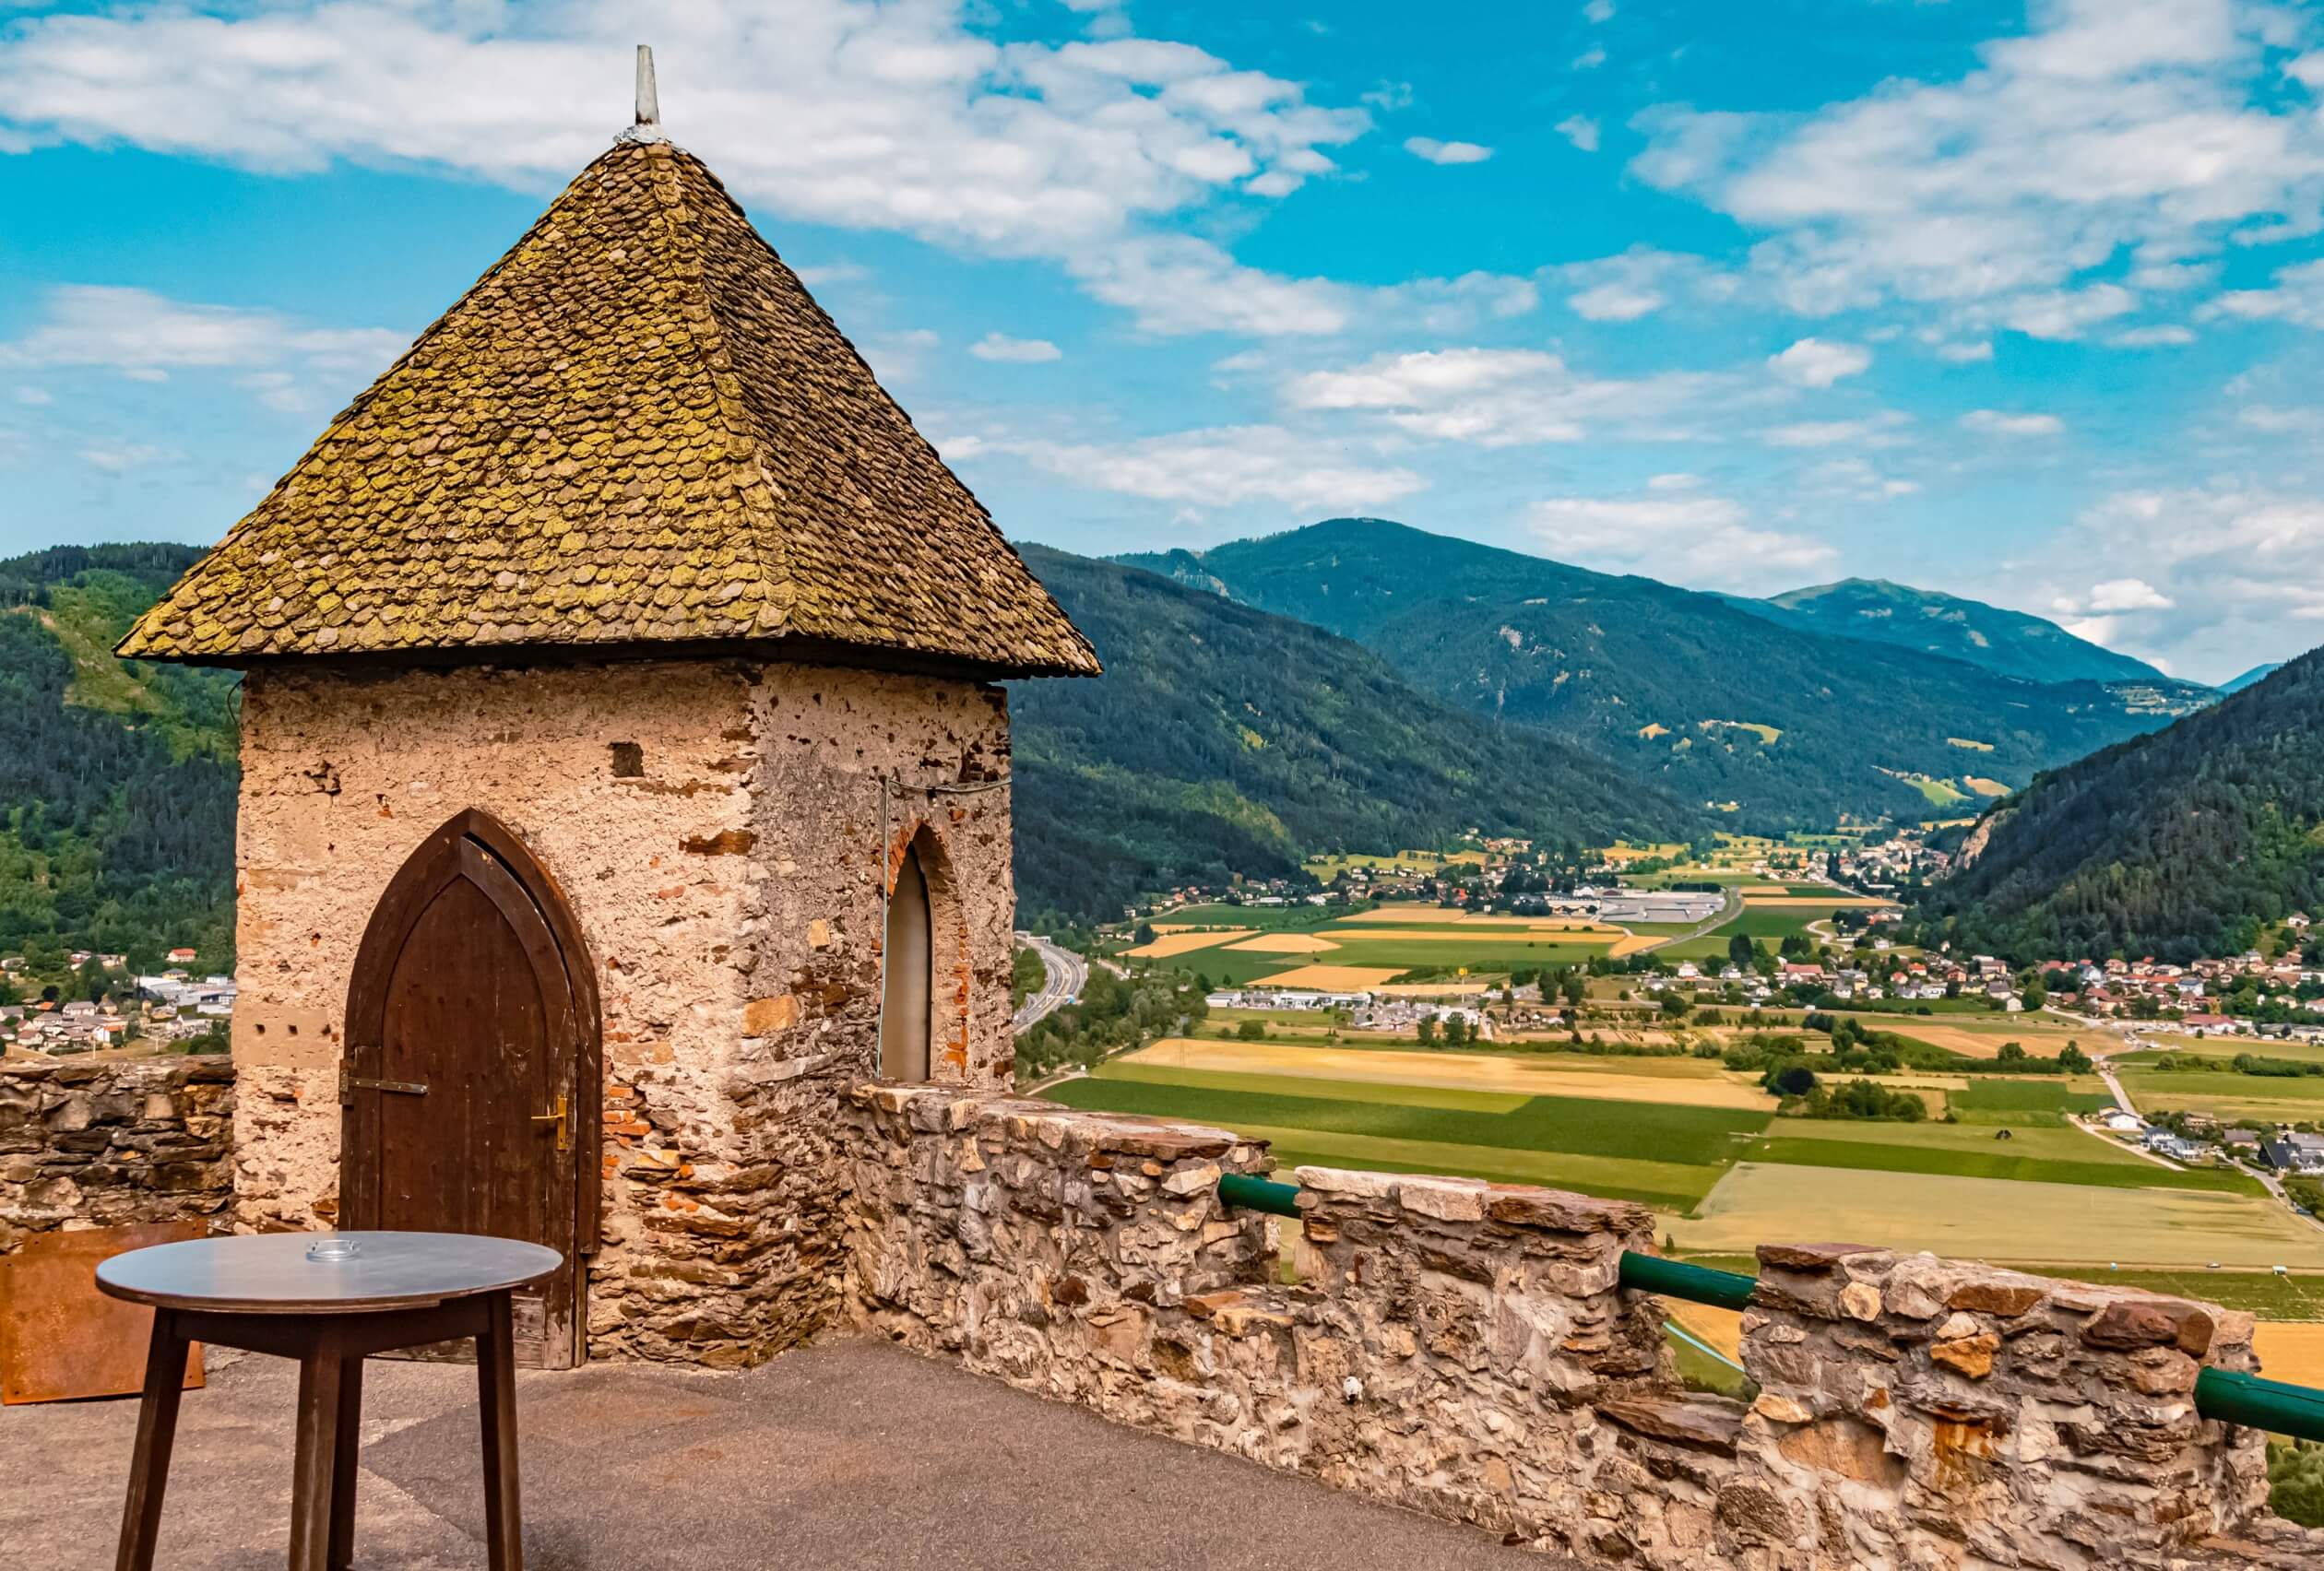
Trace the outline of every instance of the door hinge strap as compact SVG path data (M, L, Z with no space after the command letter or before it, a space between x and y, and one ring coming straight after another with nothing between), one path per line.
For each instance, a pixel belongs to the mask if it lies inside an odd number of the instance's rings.
M354 1092L367 1090L410 1095L425 1095L430 1088L424 1083L355 1077L342 1068L338 1081L339 1099L343 1104L351 1103Z

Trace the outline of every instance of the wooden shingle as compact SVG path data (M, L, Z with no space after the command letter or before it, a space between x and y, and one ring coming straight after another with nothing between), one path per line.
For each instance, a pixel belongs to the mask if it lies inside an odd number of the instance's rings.
M544 646L670 654L664 645L777 645L882 656L996 676L1097 674L1099 663L1081 635L836 327L698 159L664 142L623 141L587 168L511 251L326 431L275 489L135 625L117 649L124 656L241 666L288 656L548 653Z

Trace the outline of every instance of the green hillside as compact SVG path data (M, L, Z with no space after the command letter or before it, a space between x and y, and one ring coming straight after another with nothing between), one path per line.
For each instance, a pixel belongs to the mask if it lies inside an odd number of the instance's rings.
M1729 597L1737 608L1803 631L1900 646L1951 657L2024 680L2045 683L2081 681L2166 683L2171 679L2148 664L2081 639L2045 619L1976 601L1885 581L1856 578L1792 591L1762 600Z
M1565 736L1690 803L1734 804L1733 828L1825 827L1843 815L1925 817L1932 798L1913 778L2022 786L2035 773L2167 721L2169 709L2205 691L2140 684L2031 683L1927 652L1785 626L1721 599L1640 577L1607 575L1380 520L1343 519L1206 550L1126 559L1262 608L1315 622L1367 645L1408 680L1469 709Z
M1990 811L1968 843L1977 849L1967 868L1930 891L1918 913L1931 935L2016 960L2150 955L2179 962L2247 949L2263 927L2295 911L2324 914L2324 650L2289 663L2265 679L2154 734L2128 741L2044 776Z
M1111 915L1136 891L1241 873L1293 874L1303 856L1328 850L1441 846L1469 827L1583 845L1621 837L1685 838L1708 824L1660 791L1642 791L1607 762L1536 730L1497 726L1415 690L1363 648L1316 628L1188 588L1136 569L1026 546L1024 558L1097 648L1108 673L1098 679L1012 683L1019 905L1026 914Z
M109 651L128 624L199 553L173 544L59 548L0 562L0 951L27 953L48 971L72 948L123 952L148 967L176 944L196 947L206 968L231 966L235 766L231 675L115 660Z

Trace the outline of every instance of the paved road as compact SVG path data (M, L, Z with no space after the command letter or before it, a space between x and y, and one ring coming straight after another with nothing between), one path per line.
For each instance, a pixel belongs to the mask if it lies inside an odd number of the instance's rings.
M1042 986L1027 997L1014 1017L1013 1028L1020 1033L1080 995L1087 981L1087 965L1083 957L1032 934L1021 932L1016 935L1019 944L1034 949L1042 958L1046 974Z

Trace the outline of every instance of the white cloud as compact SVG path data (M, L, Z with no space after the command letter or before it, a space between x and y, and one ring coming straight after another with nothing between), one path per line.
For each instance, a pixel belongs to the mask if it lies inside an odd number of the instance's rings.
M14 400L18 404L35 407L52 405L54 401L53 395L43 388L29 387L18 387L13 394Z
M2111 348L2138 348L2183 346L2194 342L2196 335L2188 327L2173 325L2156 325L2123 330L2109 336L2105 341Z
M1555 129L1575 148L1585 152L1596 152L1601 145L1601 127L1595 120L1576 113L1557 124Z
M2050 605L2058 614L2081 618L2069 630L2215 680L2265 659L2282 659L2324 642L2324 500L2254 481L2231 481L2215 485L2113 491L2092 505L2021 576L2049 584ZM2135 561L2139 574L2087 585L2093 565Z
M104 369L134 381L163 382L174 372L234 372L233 382L279 412L303 414L348 395L393 360L408 343L407 335L383 328L327 328L263 310L184 302L139 288L69 285L51 289L42 299L42 313L23 337L0 344L0 367ZM28 397L22 389L20 402L45 401L47 394Z
M2013 413L1991 409L1978 409L1963 414L1958 421L1962 428L1978 433L2009 437L2042 437L2061 434L2065 429L2062 419L2053 415L2039 413Z
M2249 320L2281 320L2313 328L2324 328L2324 259L2287 266L2275 273L2271 289L2231 291L2220 295L2199 313L2208 319L2229 317Z
M1933 351L1937 357L1947 363L1964 364L1990 362L1994 357L1993 347L1989 341L1983 339L1970 342L1939 342Z
M1571 64L1572 69L1579 70L1591 70L1602 66L1607 58L1607 51L1601 45L1594 45L1573 58Z
M1731 498L1705 492L1662 490L1642 495L1609 497L1564 496L1543 499L1531 506L1526 520L1534 537L1548 553L1612 571L1636 571L1710 587L1769 587L1825 567L1838 556L1832 546L1807 536L1755 526L1747 509Z
M1610 19L1617 13L1613 0L1588 0L1583 13L1585 20L1593 24L1601 24Z
M1054 343L1044 339L1018 339L993 330L971 346L968 352L977 358L990 361L1032 363L1054 361L1062 358L1062 353Z
M2238 422L2251 429L2269 434L2324 435L2324 408L2283 408L2258 405L2242 408L2237 414Z
M1441 165L1471 164L1485 161L1492 156L1492 148L1466 141L1444 141L1430 137L1415 136L1406 139L1403 145L1405 150L1431 163Z
M1802 387L1822 388L1868 370L1874 360L1871 351L1860 346L1806 337L1768 360L1769 368L1779 379Z
M1491 447L1579 441L1593 431L1614 428L1643 440L1686 434L1673 424L1722 379L1701 373L1668 372L1630 380L1596 378L1573 371L1559 355L1538 350L1465 348L1380 356L1357 366L1297 374L1282 389L1286 404L1298 410L1372 414L1410 435Z
M1547 277L1574 292L1567 296L1567 306L1587 320L1628 322L1650 314L1680 296L1712 301L1729 300L1735 293L1734 280L1699 257L1639 245L1617 255L1562 266L1547 270Z
M848 0L791 0L778 27L737 0L705 0L655 18L665 124L746 199L800 220L903 232L972 251L1074 261L1139 239L1144 227L1235 195L1275 198L1335 168L1328 151L1365 133L1367 112L1309 103L1301 86L1172 41L1127 37L1066 42L996 41L970 30L959 6ZM0 40L0 147L128 145L272 171L314 171L337 160L431 164L534 189L564 180L602 149L626 119L635 8L587 0L520 17L495 4L305 0L250 8L212 0L213 8L158 7L26 18ZM1073 270L1097 288L1117 270L1101 265Z
M1791 449L1808 449L1850 445L1872 448L1895 447L1904 440L1899 430L1909 422L1909 418L1896 411L1886 411L1877 416L1855 419L1795 422L1761 432L1761 440L1771 446Z
M2127 289L2107 282L2078 289L2022 296L2003 302L1997 314L2003 325L2035 338L2057 341L2078 338L2086 327L2129 313L2136 308L2139 298Z
M47 291L42 317L26 336L0 346L0 366L107 366L125 372L244 366L294 359L332 369L375 369L384 366L405 348L407 336L384 329L337 329L304 325L268 311L182 302L142 289L68 284Z
M152 467L174 456L169 450L161 447L115 439L102 439L85 445L78 455L85 463L105 473L117 475Z
M1256 502L1275 502L1297 514L1375 511L1426 488L1425 478L1409 469L1365 464L1342 444L1271 425L1188 431L1108 445L1026 440L991 440L979 449L1012 454L1051 474L1083 486L1207 510ZM946 454L963 455L962 442L946 443Z
M1657 108L1636 122L1651 141L1632 171L1661 188L1688 193L1765 235L1753 262L1792 308L1818 315L1899 298L2047 336L2068 336L2128 309L2140 287L2188 287L2182 265L2200 265L2233 240L2306 230L2324 218L2324 127L2308 105L2282 102L2271 86L2267 41L2282 15L2230 0L2051 0L2034 6L2033 30L1984 44L1978 67L1951 81L1890 80L1865 97L1801 116ZM2088 278L2128 247L2148 261L2135 288Z

